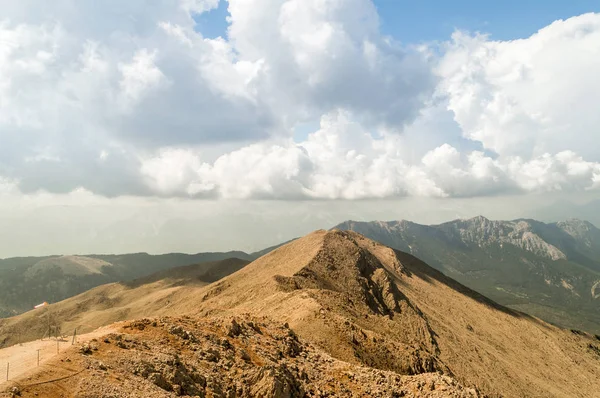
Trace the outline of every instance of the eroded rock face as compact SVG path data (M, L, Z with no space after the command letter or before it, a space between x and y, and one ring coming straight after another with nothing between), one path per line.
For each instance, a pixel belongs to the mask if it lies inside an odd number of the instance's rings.
M368 366L407 375L448 370L437 358L438 347L428 322L419 309L398 289L397 281L407 275L405 269L397 260L393 251L389 249L384 255L392 267L386 267L377 256L361 245L353 234L337 231L326 236L321 250L309 264L291 277L275 276L281 290L288 291L305 289L311 297L323 306L320 319L337 338L335 346L322 346L326 351L341 359L350 360L340 345L346 345L345 352L351 351L355 360Z
M428 373L415 376L403 376L396 373L354 365L335 359L302 339L286 324L278 324L263 318L245 316L234 318L166 318L129 322L120 330L96 341L98 349L90 351L73 350L69 359L70 367L80 366L82 370L62 386L59 382L45 387L47 396L52 396L54 387L59 392L70 391L74 396L83 398L100 397L220 397L224 398L257 397L289 398L296 397L414 397L419 396L442 397L479 397L478 391L460 386L452 377L436 373ZM33 387L22 390L23 397L34 396L42 390Z

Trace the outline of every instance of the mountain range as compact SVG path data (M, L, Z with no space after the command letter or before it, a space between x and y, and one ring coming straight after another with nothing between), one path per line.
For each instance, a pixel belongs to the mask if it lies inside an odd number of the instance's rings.
M530 315L503 306L448 277L410 254L390 248L352 231L320 230L277 248L245 266L241 261L231 267L235 272L208 285L197 282L196 266L176 270L177 278L167 274L128 285L112 284L108 288L122 290L102 296L97 288L79 296L9 319L13 328L24 322L42 323L48 312L70 317L72 322L90 319L109 324L120 306L129 308L123 317L134 320L111 325L90 342L69 348L12 384L21 397L97 396L158 397L188 396L225 397L472 397L596 397L600 387L600 337L556 327ZM125 293L127 297L115 306L114 298ZM555 250L544 250L552 258L561 257ZM0 323L0 335L9 327Z
M592 223L574 219L556 223L544 223L533 220L493 221L480 216L471 219L457 220L437 225L422 225L408 221L370 222L347 221L334 227L343 230L353 230L391 247L411 253L452 278L506 306L523 311L560 326L584 330L600 334L600 312L597 307L600 300L600 231ZM44 301L57 302L106 283L127 282L146 277L154 273L188 265L234 258L251 261L285 244L285 243L250 254L239 251L215 253L149 255L145 254L28 257L0 260L0 318L21 313Z
M183 288L189 289L205 286L237 271L247 265L250 261L236 258L229 258L222 260L205 262L162 270L150 275L130 281L108 283L93 288L85 292L50 305L9 318L0 319L0 349L25 341L30 341L50 335L61 335L65 333L85 333L111 323L145 316L159 309L168 309L170 304L168 297L171 292Z
M211 262L232 258L251 260L255 259L257 255L236 251L220 253L215 252L192 254L175 253L160 255L152 255L144 253L117 255L54 256L13 258L0 260L0 318L15 315L30 310L34 306L43 302L57 302L104 284L121 281L125 282L151 275L157 272L196 263Z
M422 225L408 221L370 222L347 221L335 227L342 230L351 230L396 249L408 252L426 262L446 275L506 306L523 311L558 325L600 333L600 230L588 222L574 219L555 223L544 223L533 220L493 221L480 216L471 219L457 220L437 225Z

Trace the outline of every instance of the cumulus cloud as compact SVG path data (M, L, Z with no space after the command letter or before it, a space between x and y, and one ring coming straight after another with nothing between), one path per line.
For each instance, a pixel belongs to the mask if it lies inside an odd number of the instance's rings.
M600 115L596 106L600 90L600 82L595 76L600 67L600 14L587 14L555 22L528 38L510 41L491 41L487 36L456 32L445 48L445 52L437 71L444 78L438 90L449 99L448 107L467 138L481 142L484 147L501 155L518 155L526 158L568 150L576 152L590 160L600 161L600 151L596 145Z
M3 10L0 26L0 74L11 77L0 84L0 137L2 141L0 175L18 180L26 190L42 189L61 192L81 186L102 194L148 193L143 186L148 169L138 159L176 147L195 147L223 142L249 143L272 138L287 138L296 124L309 121L340 107L351 110L366 125L399 129L413 120L433 88L435 78L423 53L402 47L379 34L377 13L370 0L335 1L229 0L230 19L227 38L206 39L198 30L193 17L218 6L218 0L160 0L149 5L142 0L98 2L61 0L49 4L26 0L1 6ZM128 181L105 185L88 181L94 179L109 180L117 157ZM112 158L97 159L99 153L116 153Z
M142 168L149 184L160 194L237 199L269 198L274 199L307 198L314 199L359 199L410 196L453 197L466 197L505 193L565 191L569 192L597 189L600 178L600 164L586 161L572 151L564 151L554 155L546 154L527 160L517 156L493 158L480 151L462 152L447 143L428 151L416 164L406 163L401 148L402 138L390 133L376 138L354 121L348 112L336 111L322 117L320 130L309 135L306 141L256 144L225 154L212 163L201 161L201 152L189 149L172 149L145 160Z
M406 46L380 34L378 13L371 0L228 0L228 34L214 39L203 37L194 17L217 7L219 0L91 1L56 0L53 4L30 0L3 4L0 25L0 75L9 77L0 81L0 178L24 191L70 192L78 187L105 196L132 195L186 196L201 198L354 199L412 196L478 196L504 193L595 190L600 188L600 153L595 143L600 116L596 109L600 88L594 77L600 66L600 14L588 14L551 24L530 37L511 41L494 41L483 35L459 31L433 51L427 46ZM294 140L294 127L320 119L319 129Z
M135 103L148 91L159 85L164 78L164 75L159 68L155 65L156 52L149 53L147 49L143 49L136 52L131 62L118 65L122 76L119 82L121 93L125 100Z
M416 50L407 51L391 39L382 36L379 31L379 18L372 2L367 0L351 0L345 1L323 0L229 0L231 23L228 31L230 40L242 58L253 61L263 60L268 73L261 82L264 89L271 94L271 105L276 109L295 118L311 115L317 117L333 109L341 107L351 111L365 122L373 125L386 124L397 128L414 118L422 106L435 82L434 77L422 53ZM296 115L289 115L292 109L296 109Z

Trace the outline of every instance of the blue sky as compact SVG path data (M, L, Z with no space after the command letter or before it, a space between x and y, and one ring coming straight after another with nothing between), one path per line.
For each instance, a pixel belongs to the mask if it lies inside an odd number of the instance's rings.
M493 39L504 40L528 37L539 29L558 19L564 19L587 12L600 11L599 1L579 0L486 0L455 0L451 1L437 0L375 0L381 18L383 32L405 42L414 42L446 39L456 28L490 33Z
M489 33L493 39L504 40L528 37L539 29L558 19L563 19L589 12L600 12L600 3L596 0L487 0L375 0L381 19L383 33L389 35L405 43L447 39L455 29L461 29ZM219 8L198 17L199 30L207 37L224 36L226 28L227 1L221 0Z

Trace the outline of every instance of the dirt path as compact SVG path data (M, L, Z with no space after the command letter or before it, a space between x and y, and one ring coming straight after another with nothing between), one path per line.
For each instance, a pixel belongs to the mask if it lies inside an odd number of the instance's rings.
M41 366L60 353L72 349L72 338L56 341L56 339L37 340L10 347L4 349L0 349L0 392L11 382L17 380L26 374L35 371L38 367L38 351L39 353L39 366ZM77 336L75 347L80 343L105 335L115 330L116 325L100 328L88 334Z

